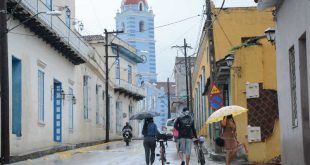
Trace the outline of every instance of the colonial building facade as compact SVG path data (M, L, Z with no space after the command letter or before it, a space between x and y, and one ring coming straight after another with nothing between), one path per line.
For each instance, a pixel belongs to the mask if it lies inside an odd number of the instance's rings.
M220 123L206 125L206 120L216 109L212 107L209 101L208 95L212 86L211 79L220 88L224 106L231 105L239 105L247 107L250 112L261 111L258 113L263 113L262 109L258 110L245 103L250 101L245 98L246 92L242 89L245 89L247 81L271 84L269 88L265 86L259 89L276 90L276 83L273 79L269 81L264 81L267 79L251 79L251 73L254 74L254 72L248 72L254 68L236 65L231 70L224 60L229 54L234 54L234 50L239 47L247 40L257 36L262 36L267 28L274 24L271 15L272 11L268 10L260 13L253 7L241 7L239 8L229 8L220 11L220 14L216 15L215 21L213 25L216 73L213 78L210 77L210 51L207 32L203 30L199 48L192 81L193 86L192 90L193 96L194 110L196 123L200 134L207 136L208 145L216 152L221 152L221 149L214 145L214 139L221 135ZM279 145L272 140L268 139L261 143L254 143L248 142L249 135L247 131L252 122L249 113L240 115L235 117L237 128L237 139L248 147L249 151L249 161L262 162L268 161L274 157L279 155ZM258 53L247 51L247 54L238 58L246 61L247 58L258 56ZM272 52L267 45L268 54L259 55L261 57L268 56L268 62L273 59ZM260 74L268 77L268 74L262 74L265 67L260 65L258 70ZM277 128L277 115L274 119L270 127ZM269 136L275 139L279 137L279 131ZM233 82L241 75L244 82ZM272 141L272 149L268 149L269 145L266 147L265 143ZM212 8L212 13L219 13L220 9ZM256 123L254 126L266 127L265 125ZM236 99L235 94L242 96ZM273 108L272 110L277 112L277 109ZM254 51L260 52L259 49ZM267 148L269 152L265 152ZM271 67L269 69L275 69ZM272 150L276 148L278 150Z
M309 22L310 11L309 13L310 2L306 0L298 0L294 1L282 0L272 0L268 1L258 1L258 9L262 9L275 8L276 34L276 40L275 40L277 59L278 94L281 133L282 153L282 164L287 165L293 164L300 165L306 165L310 164L310 159L309 155L310 151L309 103L309 74L310 70L309 65L309 57L308 57L310 49L309 40L310 20Z
M71 148L81 144L91 144L105 141L106 131L106 114L105 101L106 97L110 97L110 135L111 139L121 138L121 129L125 122L129 121L129 117L138 110L137 102L144 97L144 90L137 87L134 77L137 70L137 64L144 60L137 55L137 50L116 37L109 48L109 54L113 56L119 56L118 60L114 59L115 63L111 63L110 68L111 81L109 83L109 96L105 96L105 77L104 60L105 52L100 39L87 41L72 27L75 13L75 5L74 1L49 0L45 1L37 0L8 0L8 12L17 7L8 23L8 40L10 87L10 156L17 157L40 151L53 151L57 148ZM62 10L63 14L59 16L52 16L45 13L52 10ZM137 123L133 122L136 131L135 136L139 132ZM26 19L29 20L18 26L17 26ZM95 45L100 42L101 46Z

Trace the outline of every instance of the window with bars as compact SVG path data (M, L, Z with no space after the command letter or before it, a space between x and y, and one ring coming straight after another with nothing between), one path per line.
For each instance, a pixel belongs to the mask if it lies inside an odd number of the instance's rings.
M101 85L98 85L97 83L96 88L96 124L101 124L100 117L100 105L99 107L100 103L100 95L102 90L101 87L102 89Z
M132 83L132 66L130 65L128 65L128 83Z
M121 101L117 101L116 104L116 131L117 133L121 133L123 124L123 116L122 116L123 114L122 103Z
M73 117L74 119L73 115L74 117L73 112L73 99L72 101L73 93L73 89L71 88L69 88L69 95L71 98L69 100L69 130L72 131L73 131Z
M40 70L38 72L38 121L43 123L44 121L44 72Z
M90 93L89 88L89 78L90 80L89 76L85 75L84 77L83 75L83 99L84 119L89 119L89 91Z
M116 68L116 79L120 79L120 61L118 57L115 62Z
M289 63L290 77L290 81L291 97L292 115L292 126L293 128L298 127L298 123L297 108L297 102L296 85L296 78L295 61L295 53L294 46L289 49Z

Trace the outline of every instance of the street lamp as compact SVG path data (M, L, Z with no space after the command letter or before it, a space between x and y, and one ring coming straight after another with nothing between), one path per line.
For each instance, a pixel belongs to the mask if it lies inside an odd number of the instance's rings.
M72 102L72 104L76 104L76 98L72 92L72 94L68 93L70 94L65 94L64 90L62 90L61 93L61 95L64 102L66 96L71 96Z
M66 10L66 16L69 17L71 16L71 11L68 7Z
M229 55L229 56L225 58L225 60L227 64L228 67L231 67L233 65L234 57L231 55Z
M264 32L267 38L267 40L273 44L274 44L276 36L275 35L275 29L270 27L266 29L265 32Z

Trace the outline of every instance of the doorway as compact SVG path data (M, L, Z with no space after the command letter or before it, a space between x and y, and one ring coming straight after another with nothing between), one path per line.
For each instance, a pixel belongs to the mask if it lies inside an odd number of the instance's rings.
M60 81L54 80L54 115L54 141L57 142L62 142L62 97L61 93L62 89L62 85Z
M308 84L308 76L307 57L307 48L306 33L304 33L299 40L299 54L300 68L300 87L302 91L300 92L301 94L300 99L301 97L301 109L302 117L303 137L303 142L304 152L305 164L310 164L310 158L308 155L310 152L310 132L309 113L309 103ZM303 92L303 91L307 91L308 92Z

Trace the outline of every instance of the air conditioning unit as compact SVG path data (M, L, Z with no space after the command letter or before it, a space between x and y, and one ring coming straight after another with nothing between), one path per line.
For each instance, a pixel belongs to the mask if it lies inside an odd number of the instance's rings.
M262 10L273 7L276 5L279 0L259 0L258 3L257 8L258 10Z

